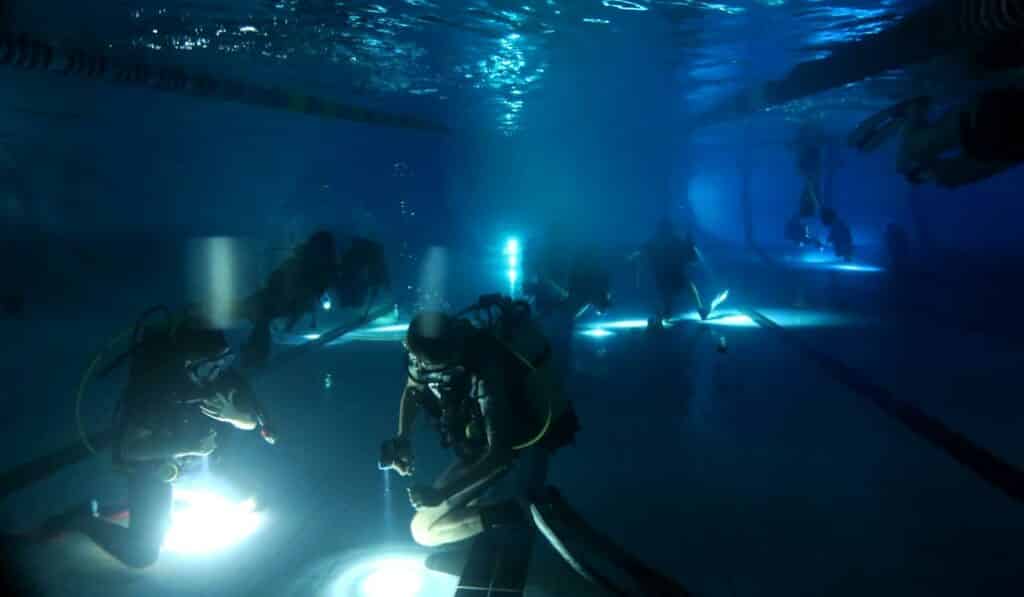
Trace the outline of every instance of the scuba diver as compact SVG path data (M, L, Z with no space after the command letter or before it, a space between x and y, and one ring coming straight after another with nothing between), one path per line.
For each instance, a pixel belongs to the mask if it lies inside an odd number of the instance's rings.
M797 135L788 145L796 153L797 169L804 182L799 201L798 209L786 223L784 233L785 239L794 243L801 247L809 246L819 249L823 248L821 241L811 235L809 227L804 220L817 216L821 208L819 197L819 190L821 186L823 163L822 154L823 136L819 130L810 125L804 125L798 131Z
M579 250L570 255L545 255L565 262L564 267L553 266L550 261L538 264L523 285L523 293L530 298L531 302L539 317L546 317L556 311L566 311L572 314L573 319L577 319L592 309L599 315L603 315L612 305L612 296L610 285L610 274L598 258L591 251Z
M847 262L852 261L853 251L853 241L851 232L848 225L841 219L837 215L833 208L828 207L821 210L821 218L822 222L829 230L827 244L831 246L836 256Z
M655 236L640 249L632 254L628 259L633 260L642 255L646 257L653 272L655 283L659 297L659 301L656 315L650 319L648 328L663 328L664 322L673 315L675 297L685 288L689 288L693 295L699 316L702 320L706 320L710 314L727 296L727 291L721 292L710 305L705 304L696 285L691 279L687 270L689 266L704 262L703 258L690 235L680 238L675 232L669 219L665 218L660 222Z
M409 498L416 512L410 525L414 541L425 546L438 546L466 539L493 528L525 522L525 514L519 498L488 502L488 494L519 460L523 467L535 465L546 473L547 457L573 442L579 426L575 412L550 368L551 349L525 302L490 294L457 316L428 311L419 313L411 322L404 343L408 356L408 379L402 393L397 436L382 445L379 467L408 477L414 473L414 460L410 440L413 424L421 410L429 416L440 435L442 447L452 449L457 459L432 485L415 485L409 489ZM476 312L477 322L462 316Z
M933 121L928 120L932 98L920 97L908 100L884 110L861 123L849 136L849 144L863 152L872 152L901 130L902 136L897 168L913 184L931 181L946 188L954 188L989 178L1024 161L1024 88L1016 86L988 90L976 96L963 105L952 108ZM943 157L958 149L960 155Z
M334 237L330 232L320 230L295 249L292 255L273 271L264 287L240 303L240 314L252 323L253 330L248 340L242 347L242 364L246 369L264 366L269 356L271 345L271 321L280 318L285 319L285 328L290 331L304 315L315 312L320 301L329 291L334 293L334 299L342 307L356 308L365 306L368 310L380 292L388 290L390 286L387 264L380 244L363 238L353 238L346 249L338 255Z
M800 199L799 212L801 218L810 218L815 216L820 208L819 191L821 186L823 165L822 149L824 142L824 137L820 130L812 125L806 123L798 130L796 138L792 140L791 145L797 156L797 168L804 181Z
M123 390L115 415L112 455L115 468L127 474L129 482L127 501L128 526L122 526L108 516L123 514L125 507L102 507L96 499L51 519L41 527L40 538L45 539L73 531L83 533L128 567L145 568L156 562L171 521L172 507L172 484L217 448L217 426L226 425L245 431L258 429L265 440L273 444L273 436L264 426L264 416L253 398L249 383L232 364L234 357L222 332L211 328L198 318L187 316L174 320L164 307L148 311L136 325L133 346L128 354L128 380ZM167 321L149 325L146 320L160 310L165 313Z
M786 222L785 229L785 239L794 243L801 248L806 247L811 247L820 250L824 249L824 244L818 239L811 235L809 227L803 220L801 213L796 213Z

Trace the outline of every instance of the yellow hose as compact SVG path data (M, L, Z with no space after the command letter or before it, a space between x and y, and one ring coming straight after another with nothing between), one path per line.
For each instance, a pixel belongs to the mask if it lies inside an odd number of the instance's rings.
M553 408L551 396L549 394L547 402L547 411L544 423L539 433L531 439L521 444L513 446L513 450L517 451L531 447L540 441L546 434L550 428L553 417ZM536 372L537 368L531 361L514 349L507 343L496 335L491 335L532 372Z
M133 333L134 327L130 327L113 337L105 348L96 354L85 371L81 379L79 384L75 402L75 414L77 429L83 443L90 452L97 456L97 451L88 440L88 436L85 432L81 417L81 406L86 389L96 368L109 351L126 337Z

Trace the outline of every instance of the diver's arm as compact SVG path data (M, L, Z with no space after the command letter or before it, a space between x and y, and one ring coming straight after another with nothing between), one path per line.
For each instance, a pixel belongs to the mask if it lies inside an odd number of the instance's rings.
M185 438L168 434L158 434L149 429L128 425L122 432L120 452L123 459L129 462L142 462L163 460L180 457L186 455L200 453L195 438Z
M470 490L475 489L502 473L511 465L513 458L512 440L508 432L508 422L511 415L504 393L498 383L485 388L487 395L486 400L481 400L488 442L488 447L482 456L474 463L464 469L462 473L443 486L438 488L441 499L446 500Z
M408 438L411 434L416 419L419 411L419 405L416 399L416 393L423 390L422 386L410 380L408 380L401 397L400 406L398 430L396 437L401 438Z

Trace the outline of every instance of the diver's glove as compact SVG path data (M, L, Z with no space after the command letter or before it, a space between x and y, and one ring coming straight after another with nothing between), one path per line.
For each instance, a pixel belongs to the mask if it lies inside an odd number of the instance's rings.
M436 489L432 487L419 485L411 487L407 490L409 498L413 508L417 510L436 507L442 504L444 500L442 494Z
M200 406L201 412L212 419L223 422L229 423L239 429L248 430L255 428L256 422L250 413L240 410L235 404L235 390L231 390L227 395L218 392L214 397L203 400Z
M393 470L401 476L411 476L414 471L414 458L411 443L408 438L402 437L395 437L382 443L378 465L379 470Z

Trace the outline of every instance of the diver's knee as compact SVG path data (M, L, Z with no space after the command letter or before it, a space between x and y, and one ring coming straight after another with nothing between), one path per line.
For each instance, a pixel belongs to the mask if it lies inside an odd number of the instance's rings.
M415 514L410 524L410 531L415 542L420 545L426 547L435 547L444 543L441 537L433 531L432 527L437 518L434 514L425 510L421 510Z
M155 564L159 558L160 552L159 546L150 548L148 547L139 549L122 555L121 562L128 567L136 569L145 569Z

